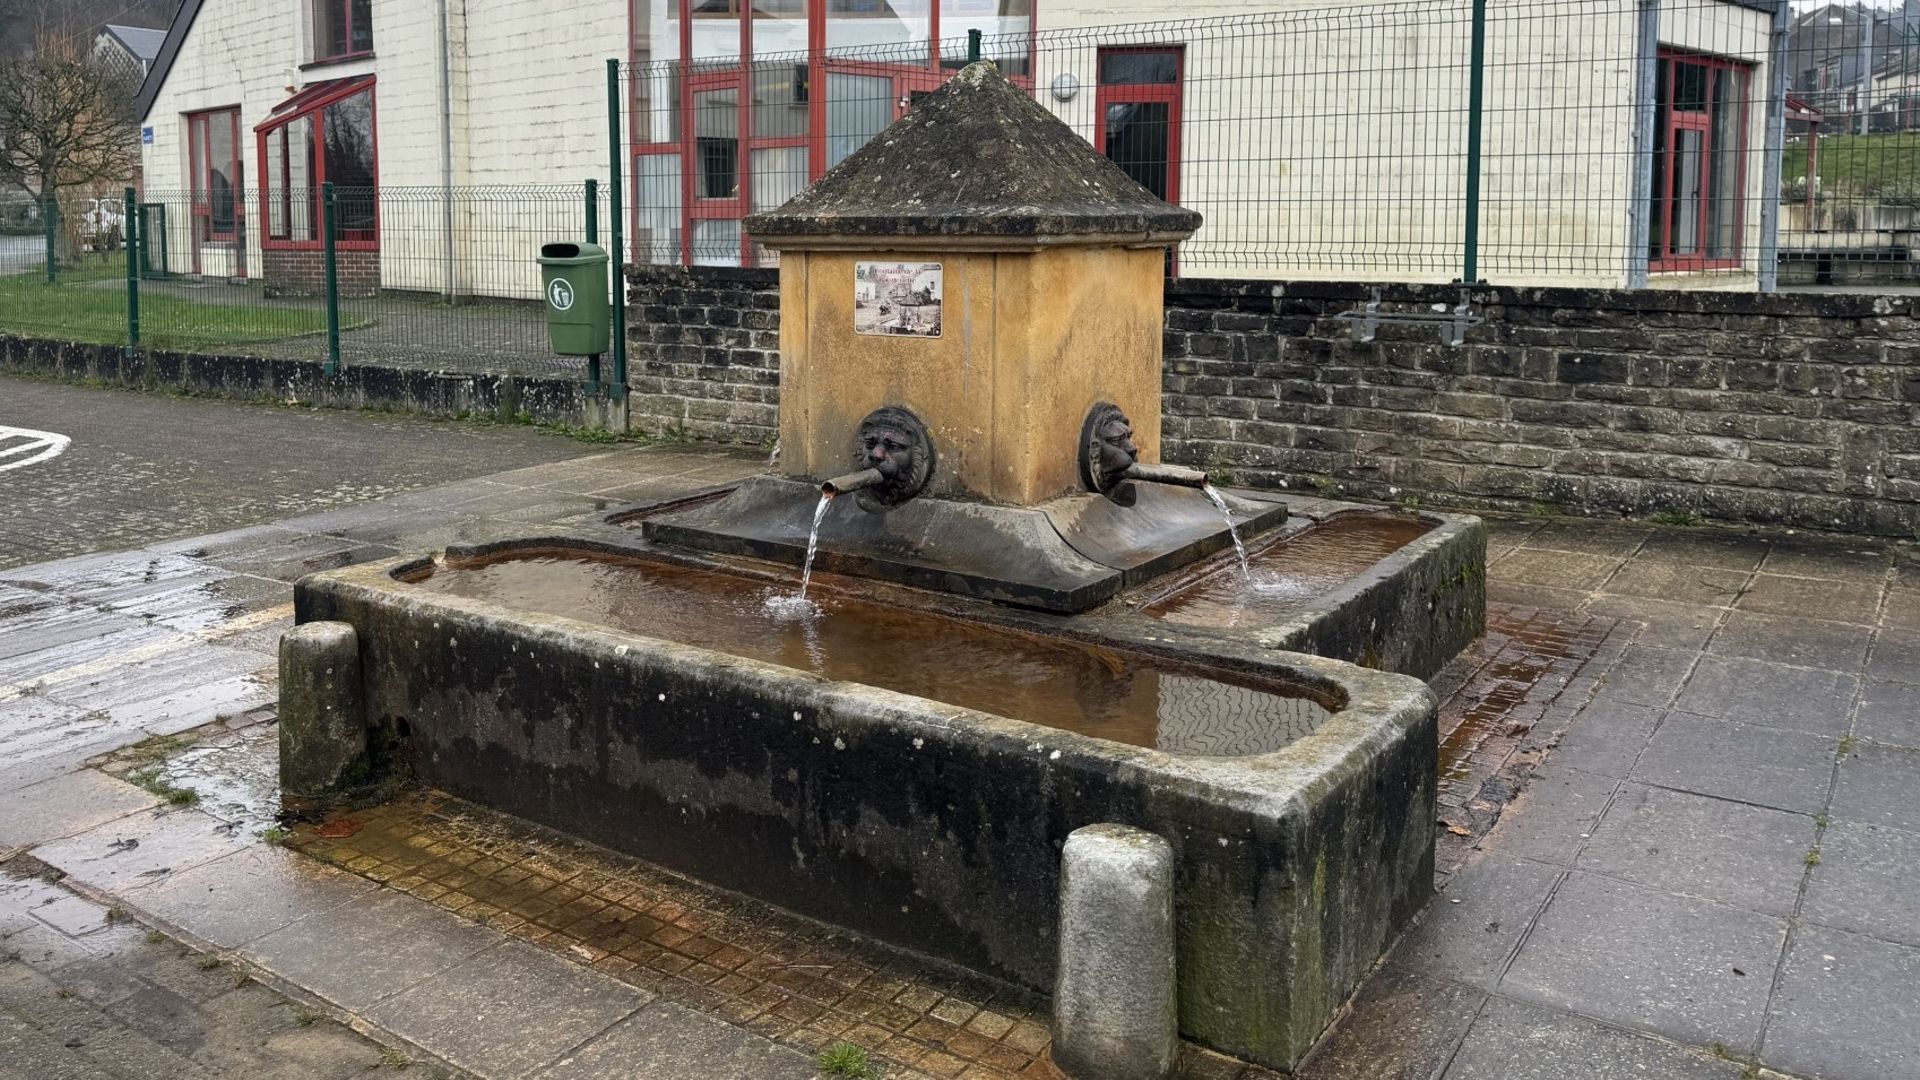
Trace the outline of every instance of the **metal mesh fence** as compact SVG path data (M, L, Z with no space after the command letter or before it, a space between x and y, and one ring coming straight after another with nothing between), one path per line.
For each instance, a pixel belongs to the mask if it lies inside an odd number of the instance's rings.
M589 211L585 184L441 189L337 189L330 246L318 189L201 192L150 190L137 197L132 230L127 229L123 199L63 199L51 234L37 204L18 214L24 224L0 233L0 332L106 344L360 364L504 373L585 375L587 360L554 354L549 342L537 257L543 243L587 240ZM595 191L595 230L609 219L608 195ZM332 247L334 302L328 310L328 246ZM129 232L138 274L127 273Z
M1420 0L1416 2L1319 5L1222 18L1063 29L983 38L983 52L1056 115L1152 191L1204 215L1207 224L1179 250L1174 270L1182 275L1437 282L1466 278L1532 284L1637 285L1650 273L1754 279L1771 260L1770 162L1779 144L1773 58L1784 23L1773 0ZM758 25L745 54L695 56L626 66L623 90L637 261L754 265L776 260L740 232L745 215L776 206L904 114L966 62L966 38L757 54Z

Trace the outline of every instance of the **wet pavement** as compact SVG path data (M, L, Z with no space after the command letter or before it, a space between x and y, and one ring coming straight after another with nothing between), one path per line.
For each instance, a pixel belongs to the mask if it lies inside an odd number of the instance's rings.
M1836 1080L1920 1076L1912 987L1920 982L1920 811L1920 567L1910 550L1593 522L1495 522L1491 545L1489 633L1432 681L1443 704L1438 894L1299 1075L1307 1078L1816 1076ZM292 578L311 569L500 535L752 471L757 461L699 452L621 450L196 540L0 573L0 857L21 848L65 875L60 888L113 905L255 976L259 990L310 1001L412 1057L485 1075L809 1078L814 1049L839 1038L867 1046L892 1078L1046 1076L1044 1002L422 791L282 835L272 826L271 658ZM1182 1073L1207 1080L1271 1075L1195 1054ZM173 789L195 790L193 805L167 804ZM0 1008L24 991L0 982Z
M528 427L446 422L392 415L303 408L274 409L220 400L163 396L0 376L0 424L60 434L73 440L59 456L0 473L0 569L95 551L123 551L170 539L277 520L530 465L592 455L596 449ZM0 457L0 468L18 460Z

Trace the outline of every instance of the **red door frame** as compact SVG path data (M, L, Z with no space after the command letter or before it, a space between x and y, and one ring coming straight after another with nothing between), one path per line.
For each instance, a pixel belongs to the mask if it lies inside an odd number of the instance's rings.
M206 243L231 245L238 254L236 264L240 276L245 276L245 197L244 164L246 157L242 148L240 130L240 107L236 105L196 111L184 115L188 128L188 146L191 244L194 274L201 273L200 246ZM223 114L228 117L231 128L232 157L228 160L233 223L230 232L215 232L212 223L212 193L209 181L212 170L210 132L210 119ZM201 151L196 172L193 148L197 139Z
M1670 99L1677 93L1679 64L1686 63L1707 68L1704 109L1682 111L1670 101L1666 107L1665 160L1662 165L1665 198L1660 201L1662 252L1649 260L1648 272L1677 272L1740 268L1743 259L1748 106L1754 68L1749 64L1712 56L1662 48L1658 62L1667 67L1666 82ZM1711 206L1714 200L1713 158L1717 149L1713 140L1712 120L1719 101L1717 93L1717 71L1726 71L1740 77L1748 93L1743 95L1735 125L1739 196L1734 201L1736 252L1733 256L1709 257ZM1700 133L1700 194L1693 198L1696 217L1694 251L1680 254L1674 250L1674 223L1678 220L1681 196L1674 186L1679 176L1678 133L1686 130Z
M1112 104L1166 103L1168 107L1166 179L1165 201L1178 206L1180 187L1182 103L1185 71L1184 46L1179 44L1103 47L1096 50L1095 74L1099 83L1095 94L1094 147L1103 156L1107 151L1107 109ZM1169 83L1122 83L1110 84L1098 79L1105 56L1122 53L1171 53L1175 60L1174 80ZM1178 275L1178 246L1169 247L1167 267L1169 277Z

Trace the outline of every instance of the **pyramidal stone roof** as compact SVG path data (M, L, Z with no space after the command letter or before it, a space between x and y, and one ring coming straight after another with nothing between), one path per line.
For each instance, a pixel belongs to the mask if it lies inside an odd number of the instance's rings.
M1039 243L1166 243L1185 238L1199 227L1201 215L1158 199L984 60L970 65L922 100L908 113L780 208L746 218L747 234L774 247L805 245L834 238L857 242L871 238L992 238Z

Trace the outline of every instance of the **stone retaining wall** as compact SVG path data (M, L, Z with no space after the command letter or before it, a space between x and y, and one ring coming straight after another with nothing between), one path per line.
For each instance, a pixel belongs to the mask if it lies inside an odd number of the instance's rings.
M1358 344L1340 315L1366 303L1367 289L1352 285L1180 279L1167 282L1164 455L1171 461L1210 468L1232 483L1443 506L1597 514L1657 514L1911 537L1920 525L1920 296L1480 288L1475 291L1477 325L1462 348L1445 347L1433 326L1383 325L1375 343ZM703 438L759 443L774 432L777 403L777 282L771 270L637 267L631 275L634 426L651 432L675 425ZM1389 311L1429 313L1458 301L1452 287L1392 287L1383 296Z

